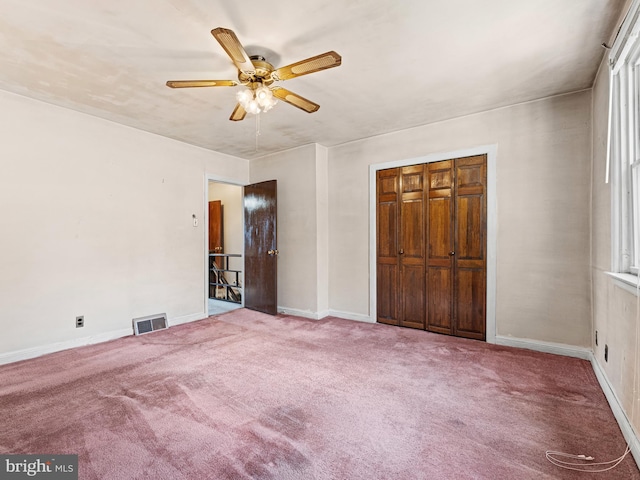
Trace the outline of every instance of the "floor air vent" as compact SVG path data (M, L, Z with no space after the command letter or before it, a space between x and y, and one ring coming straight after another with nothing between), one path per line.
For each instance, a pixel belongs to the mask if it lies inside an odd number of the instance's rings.
M133 319L133 326L135 335L139 335L152 332L154 331L168 328L168 324L166 314L163 313L154 315Z

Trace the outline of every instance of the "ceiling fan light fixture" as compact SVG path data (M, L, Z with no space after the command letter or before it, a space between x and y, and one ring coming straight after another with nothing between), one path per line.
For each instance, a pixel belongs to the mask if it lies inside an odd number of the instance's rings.
M240 91L236 94L237 101L244 109L248 113L256 114L269 111L277 102L273 95L273 93L269 87L263 84L254 89L247 88Z
M278 103L277 100L276 100L272 98L270 102L262 107L263 112L266 112L270 110L274 106Z
M255 97L257 101L262 108L262 111L266 112L272 108L278 101L274 98L272 90L266 85L262 85L256 89Z
M245 109L248 113L257 114L261 112L261 109L259 104L255 99L251 99L248 103L246 108Z
M281 100L308 113L316 112L321 106L284 88L272 85L278 81L287 80L341 65L341 56L335 52L331 51L276 69L261 55L249 56L233 31L221 27L211 30L212 34L225 51L238 70L238 81L232 80L171 80L166 82L167 87L175 88L235 86L241 85L246 86L236 96L238 102L229 119L233 121L242 121L247 113L258 114L262 112L267 112Z
M253 99L253 92L249 89L243 89L238 92L237 91L236 97L239 103L244 107Z
M264 85L262 85L256 89L255 94L256 99L261 106L264 106L268 104L273 95L270 89Z

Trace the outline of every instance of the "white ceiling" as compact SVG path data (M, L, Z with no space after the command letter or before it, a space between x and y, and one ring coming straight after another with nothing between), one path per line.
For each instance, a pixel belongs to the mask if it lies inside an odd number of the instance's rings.
M0 0L0 88L227 154L250 158L315 142L329 146L477 112L554 95L590 88L604 51L600 43L608 41L626 0L270 0ZM260 118L259 149L255 151L256 121L251 114L242 122L228 121L235 104L236 87L170 89L164 85L167 80L192 79L236 79L237 70L209 31L220 26L234 30L249 55L262 53L277 68L333 49L342 56L342 66L283 82L279 84L321 105L319 112L309 114L282 102Z

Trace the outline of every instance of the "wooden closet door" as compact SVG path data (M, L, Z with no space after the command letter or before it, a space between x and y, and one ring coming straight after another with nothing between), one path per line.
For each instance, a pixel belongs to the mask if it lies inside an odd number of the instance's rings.
M428 165L428 212L427 235L428 239L427 262L427 329L434 332L485 340L486 326L486 156L482 155L433 163Z
M426 309L425 300L426 295L425 272L425 184L424 180L425 166L420 165L378 171L377 176L377 322L421 329L425 328Z
M452 334L463 337L484 340L486 327L486 180L486 155L457 159L455 163L455 215L454 306L455 321Z
M401 199L400 203L399 258L399 270L400 278L398 294L400 305L399 325L406 327L424 329L426 316L425 303L426 286L425 279L425 196L424 165L407 166L401 169L400 185Z
M453 201L454 179L453 160L448 160L428 164L427 168L428 198L428 212L427 235L428 239L427 254L427 330L439 333L451 334L453 330L453 293L454 257L453 216L454 212Z
M486 307L486 156L483 155L419 165L377 171L377 322L414 328L475 339L485 339Z
M377 322L395 325L399 325L398 309L399 304L398 295L399 268L398 261L398 237L400 176L400 171L397 167L393 169L381 170L377 172L377 299Z

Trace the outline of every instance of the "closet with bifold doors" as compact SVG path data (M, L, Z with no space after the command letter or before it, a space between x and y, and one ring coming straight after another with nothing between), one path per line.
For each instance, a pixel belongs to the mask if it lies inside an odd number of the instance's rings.
M377 310L377 322L469 338L484 340L486 331L486 270L487 218L486 195L487 163L486 154L429 163L379 170L376 178Z

